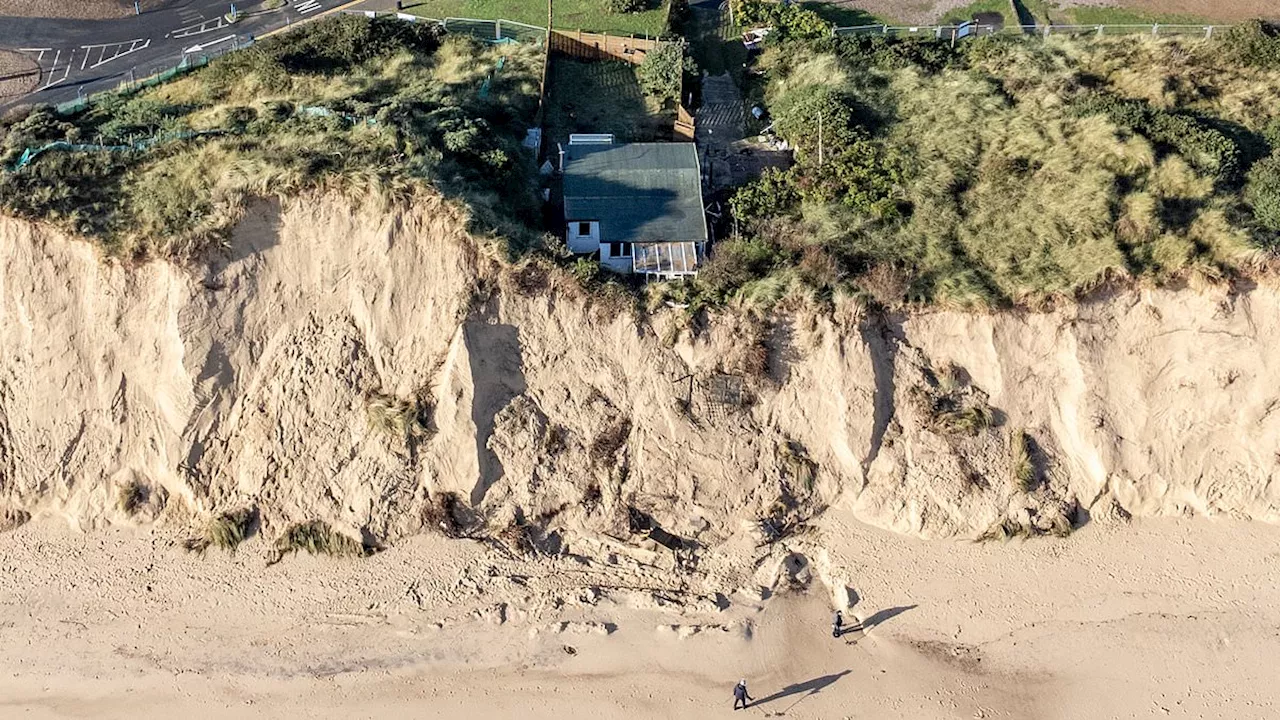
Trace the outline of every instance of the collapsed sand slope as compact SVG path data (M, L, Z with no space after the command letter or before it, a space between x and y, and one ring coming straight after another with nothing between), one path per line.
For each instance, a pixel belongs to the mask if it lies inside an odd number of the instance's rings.
M353 211L342 201L310 199L284 209L259 208L238 231L225 260L194 273L157 262L130 269L101 261L88 245L11 220L0 226L0 496L13 511L65 514L81 525L203 515L249 505L259 507L268 537L288 523L319 519L365 541L388 542L438 523L441 494L457 493L450 521L489 535L513 528L520 541L589 554L625 552L647 562L698 562L697 547L728 547L785 533L837 502L871 524L915 535L974 537L989 531L1049 533L1084 519L1076 504L1103 514L1226 514L1275 522L1280 516L1280 484L1274 482L1280 426L1271 362L1280 347L1280 295L1266 287L1235 296L1166 291L1129 294L1046 315L929 313L900 322L866 321L839 307L835 319L783 316L764 324L736 316L718 317L698 337L679 331L673 314L639 327L623 313L590 304L554 273L504 273L462 233L456 212L430 201L403 212ZM377 421L376 402L431 408L425 434L407 434ZM131 516L116 505L121 488L133 482L151 489L152 500ZM1022 469L1012 448L1030 449Z

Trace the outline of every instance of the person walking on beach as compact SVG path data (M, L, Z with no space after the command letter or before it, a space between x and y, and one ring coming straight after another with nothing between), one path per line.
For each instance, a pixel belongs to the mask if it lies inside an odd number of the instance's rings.
M833 624L833 631L832 633L834 638L839 638L843 631L843 620L842 613L838 610L836 610L834 615Z
M749 702L755 699L748 695L746 679L741 679L734 689L734 710L739 709L739 703L741 703L741 708L744 709L748 708Z

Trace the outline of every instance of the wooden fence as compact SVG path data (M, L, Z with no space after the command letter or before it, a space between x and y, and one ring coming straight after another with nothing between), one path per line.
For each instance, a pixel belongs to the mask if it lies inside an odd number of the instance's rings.
M590 60L621 60L636 64L642 63L647 52L657 47L660 41L643 37L610 35L606 33L591 33L580 31L551 30L547 49L553 52L560 52L572 57Z
M692 112L688 109L682 100L677 106L677 110L673 133L674 138L679 141L685 141L692 142L695 138L695 117Z

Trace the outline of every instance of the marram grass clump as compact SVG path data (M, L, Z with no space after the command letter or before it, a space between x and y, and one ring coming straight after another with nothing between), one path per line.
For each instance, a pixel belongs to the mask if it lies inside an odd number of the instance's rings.
M256 508L240 508L219 514L206 523L199 534L185 541L184 546L187 550L202 553L212 546L233 553L238 546L257 530L258 515Z
M286 554L302 550L314 555L326 555L334 557L363 557L373 554L374 548L335 530L325 522L317 520L289 525L276 541L274 562L278 562Z

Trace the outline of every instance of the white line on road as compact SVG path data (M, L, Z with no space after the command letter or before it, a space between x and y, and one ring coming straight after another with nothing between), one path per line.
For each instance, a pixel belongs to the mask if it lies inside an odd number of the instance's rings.
M119 58L148 48L151 43L151 39L137 39L128 42L87 45L81 46L87 53L95 49L99 51L99 59L88 68L96 68ZM108 52L113 52L108 58Z
M67 80L73 66L76 50L69 51L69 55L64 66L60 66L62 51L57 50L44 85L40 89L40 91L46 90ZM61 77L58 77L59 70L61 70Z
M233 34L225 37L209 41L205 43L193 45L192 47L183 50L183 55L195 52L200 52L212 46L228 41L232 40L237 36Z
M166 35L175 39L197 35L218 30L228 25L224 17L220 17L208 21L176 29Z
M294 7L295 10L304 15L318 10L321 6L318 0L303 0L300 2L295 2Z

